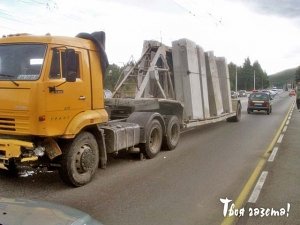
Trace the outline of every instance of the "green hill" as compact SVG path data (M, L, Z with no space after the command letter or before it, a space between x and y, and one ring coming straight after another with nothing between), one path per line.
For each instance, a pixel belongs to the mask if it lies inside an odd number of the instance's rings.
M285 86L285 84L289 83L289 84L293 82L295 79L295 73L297 68L291 68L268 76L271 86L281 87L281 88Z

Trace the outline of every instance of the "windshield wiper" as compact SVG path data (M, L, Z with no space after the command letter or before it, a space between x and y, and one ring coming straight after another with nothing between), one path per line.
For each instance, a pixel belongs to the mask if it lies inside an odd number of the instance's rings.
M5 77L11 78L16 77L14 75L4 74L0 73L0 76ZM19 86L19 84L13 80L9 79L7 79L17 86Z

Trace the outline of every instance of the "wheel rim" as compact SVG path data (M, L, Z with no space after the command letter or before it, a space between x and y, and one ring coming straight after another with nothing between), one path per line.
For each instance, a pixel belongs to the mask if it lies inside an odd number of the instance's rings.
M91 170L93 168L95 161L93 151L89 145L82 145L78 150L76 154L75 165L76 169L79 174L82 174L86 172Z
M150 135L149 143L150 151L153 153L157 153L159 151L161 143L161 139L160 135L161 137L160 130L156 127L155 127L151 130Z

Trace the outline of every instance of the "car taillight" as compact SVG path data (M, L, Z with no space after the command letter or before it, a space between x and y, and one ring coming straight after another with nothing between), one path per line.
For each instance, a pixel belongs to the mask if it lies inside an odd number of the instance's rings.
M268 107L269 106L269 102L268 101L264 101L263 105L264 107Z
M254 106L254 104L250 99L248 102L249 107L250 106Z

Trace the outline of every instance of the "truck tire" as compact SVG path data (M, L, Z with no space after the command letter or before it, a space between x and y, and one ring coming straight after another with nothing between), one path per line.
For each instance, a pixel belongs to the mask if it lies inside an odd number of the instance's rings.
M239 122L241 119L241 105L242 104L238 103L237 108L236 115L227 119L228 122ZM246 110L248 111L248 115L250 111Z
M9 162L8 169L7 173L9 176L16 177L18 176L19 171L16 164L15 163L13 159L10 159Z
M68 143L64 147L63 152L61 160L61 166L59 170L60 177L66 184L71 185L77 187L85 185L91 181L98 167L99 161L99 152L97 142L93 134L86 132L82 132L77 136L76 136L74 140Z
M140 149L143 154L149 159L153 158L160 152L162 143L162 133L163 133L161 124L160 123L157 119L153 119L150 123L147 129L146 139L146 143L141 143L140 145Z
M174 116L169 117L166 122L167 126L166 130L166 134L163 139L163 149L167 150L171 150L175 149L179 141L180 135L180 125L179 120L177 116L173 115Z

